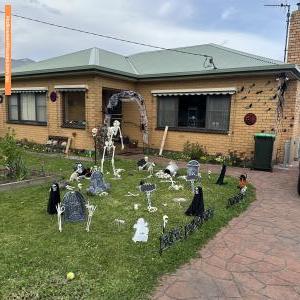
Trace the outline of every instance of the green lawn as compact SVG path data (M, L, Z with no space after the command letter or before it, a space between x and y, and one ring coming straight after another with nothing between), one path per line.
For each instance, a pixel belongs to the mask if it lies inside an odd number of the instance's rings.
M246 201L242 204L230 209L225 208L227 198L237 192L237 179L226 177L227 185L217 186L215 182L218 175L213 175L209 181L207 174L203 173L204 196L206 207L213 207L216 215L186 240L179 242L160 256L158 252L162 218L166 213L169 217L168 228L187 223L191 218L185 216L184 212L189 205L193 196L187 183L181 181L185 186L184 190L177 192L168 190L168 183L160 183L159 179L152 179L157 185L157 190L152 197L153 203L159 210L151 215L146 209L146 200L144 194L137 197L125 197L126 191L138 192L136 187L141 179L148 174L136 171L136 163L132 161L116 160L116 166L126 169L122 180L111 180L109 175L105 176L112 185L112 190L107 197L87 197L93 204L97 204L97 209L94 215L89 234L85 230L85 224L64 224L62 234L57 229L57 217L48 215L46 211L49 189L49 184L6 192L1 192L0 203L1 230L0 261L0 299L145 299L152 291L161 275L171 272L196 255L198 249L203 245L234 217L238 216L255 197L253 188L249 187ZM43 161L47 170L68 177L72 171L74 161L63 159L27 154L26 159L27 163L36 167ZM139 217L143 217L149 224L149 239L147 243L134 243L132 239L134 232L133 226ZM117 218L126 220L125 226L119 230L113 221ZM189 200L181 205L171 200L175 197L185 197ZM76 277L73 281L66 281L66 272L74 272ZM140 208L136 212L133 208L133 203L141 203ZM85 187L89 184L85 179ZM111 169L106 165L106 170Z

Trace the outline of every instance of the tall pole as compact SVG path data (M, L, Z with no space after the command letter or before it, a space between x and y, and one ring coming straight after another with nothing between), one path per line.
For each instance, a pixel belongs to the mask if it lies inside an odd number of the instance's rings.
M94 164L96 167L97 163L97 136L98 130L96 127L92 129L92 136L94 140Z
M97 163L97 138L95 135L94 140L94 164L96 167Z
M284 62L287 62L288 43L289 30L290 20L290 9L291 5L290 4L286 4L280 3L282 4L267 4L263 6L270 7L276 7L287 8L288 12L287 11L286 30L285 42L284 55Z
M286 6L288 7L287 17L286 24L287 22L286 27L286 32L285 43L284 58L284 62L287 62L287 58L288 46L288 39L289 33L290 17L290 5Z

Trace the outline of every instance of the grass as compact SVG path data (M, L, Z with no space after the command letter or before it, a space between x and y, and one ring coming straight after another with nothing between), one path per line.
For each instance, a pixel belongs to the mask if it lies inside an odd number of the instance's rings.
M126 169L122 180L111 180L109 175L105 176L112 185L112 190L107 197L87 197L93 204L97 204L97 209L94 215L89 234L85 230L85 224L64 224L62 233L58 232L56 216L50 216L46 212L49 190L49 184L0 193L1 236L0 253L1 253L0 268L1 299L138 299L145 299L152 291L161 275L174 271L182 264L197 255L197 250L202 246L233 218L239 215L255 197L253 186L249 187L246 201L232 209L226 209L226 199L237 192L237 178L226 177L227 184L223 186L216 186L217 174L210 179L202 173L205 205L215 209L214 218L206 223L186 240L179 242L160 256L158 252L162 218L165 213L169 216L168 228L184 224L192 219L183 215L193 197L188 183L182 182L185 186L184 190L177 192L168 190L168 183L162 183L157 178L151 180L157 184L157 189L152 198L154 206L158 207L158 212L151 214L146 211L146 200L143 194L138 197L123 197L128 191L137 192L136 185L148 174L136 171L136 163L132 161L116 160L116 167ZM73 169L74 162L65 159L26 154L27 164L36 166L44 161L46 171L56 172L60 176L68 177ZM132 239L134 232L133 226L139 217L143 217L149 224L149 239L147 243L134 243ZM188 201L180 205L171 200L175 197L186 197ZM125 225L119 229L113 222L116 218L125 220ZM74 272L76 277L73 281L66 281L66 272ZM133 208L133 203L141 203L140 208L136 212ZM110 170L108 163L105 170ZM85 187L89 184L86 179Z

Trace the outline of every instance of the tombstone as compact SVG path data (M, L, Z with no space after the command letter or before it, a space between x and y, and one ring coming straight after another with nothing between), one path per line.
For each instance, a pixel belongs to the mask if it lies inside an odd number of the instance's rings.
M87 192L93 195L95 195L106 191L111 188L109 183L105 183L103 176L103 174L99 171L94 171L91 176L91 181L90 186L87 190Z
M136 231L132 239L135 242L147 242L148 240L148 236L149 232L148 223L142 218L140 218L136 221L138 222L132 227L137 230Z
M195 192L193 200L191 204L185 213L186 215L191 216L202 216L204 212L204 205L203 192L202 187L199 186Z
M193 193L194 191L194 184L197 179L198 181L199 175L200 164L199 162L195 160L192 160L188 162L187 167L187 175L186 180L191 182L191 186Z
M56 206L61 202L60 195L60 189L58 183L53 183L50 188L50 192L49 197L47 209L48 214L56 214L57 212Z
M195 160L192 160L188 162L187 167L187 180L197 180L199 177L200 164L199 162Z
M217 181L216 184L223 185L224 183L224 179L226 171L226 166L224 163L222 166L221 172Z
M157 210L157 208L152 206L151 197L151 193L155 191L156 189L156 185L154 184L149 183L145 183L142 181L141 180L140 187L140 191L145 193L146 195L148 206L147 208L149 212L156 212Z
M63 199L63 205L65 209L64 212L64 221L68 222L72 222L85 221L86 215L85 199L81 193L77 191L70 191L65 194L65 195Z

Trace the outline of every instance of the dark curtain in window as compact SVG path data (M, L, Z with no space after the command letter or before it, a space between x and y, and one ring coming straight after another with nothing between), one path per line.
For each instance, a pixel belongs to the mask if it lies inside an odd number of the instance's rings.
M206 125L207 129L216 130L228 130L229 128L230 103L230 96L228 95L210 95L207 99Z
M167 126L172 127L177 127L178 125L178 118L177 120L178 112L178 97L159 97L158 100L158 127L163 127Z

